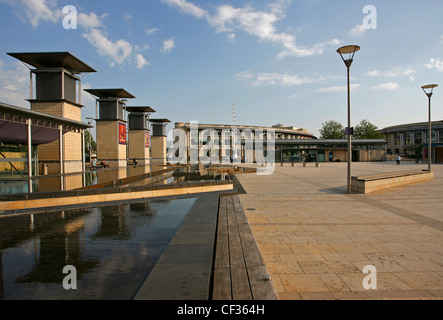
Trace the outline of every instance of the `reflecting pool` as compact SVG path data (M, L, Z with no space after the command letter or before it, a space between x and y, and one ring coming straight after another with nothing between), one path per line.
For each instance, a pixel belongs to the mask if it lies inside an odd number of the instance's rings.
M0 299L131 299L151 270L164 249L173 237L196 200L195 198L126 204L16 216L0 218ZM63 274L63 268L68 265L75 266L77 289L64 289L63 281L66 276L72 277L72 273Z

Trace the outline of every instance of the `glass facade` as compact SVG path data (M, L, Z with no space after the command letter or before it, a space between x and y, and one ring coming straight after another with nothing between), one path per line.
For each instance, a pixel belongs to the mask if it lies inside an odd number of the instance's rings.
M420 144L423 142L423 133L421 131L418 131L414 132L414 143L415 145Z

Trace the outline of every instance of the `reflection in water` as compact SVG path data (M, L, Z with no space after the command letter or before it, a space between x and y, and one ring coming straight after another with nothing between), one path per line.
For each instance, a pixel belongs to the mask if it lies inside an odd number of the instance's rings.
M152 268L163 250L173 236L196 199L179 199L168 201L161 201L54 212L30 215L23 215L10 218L0 218L0 298L5 299L130 299ZM77 271L77 290L65 290L62 285L63 278L67 275L61 272L66 265L73 265Z
M93 170L78 174L70 174L55 176L42 176L34 178L29 181L28 179L0 178L0 195L5 195L20 194L34 192L50 192L65 191L86 188L100 188L118 186L127 187L151 185L157 184L158 185L187 182L204 182L218 180L229 180L229 174L250 172L249 169L230 166L225 167L217 166L209 166L209 167L194 165L190 166L176 167L171 166L166 169L162 166L148 166L128 167L112 168L104 170Z

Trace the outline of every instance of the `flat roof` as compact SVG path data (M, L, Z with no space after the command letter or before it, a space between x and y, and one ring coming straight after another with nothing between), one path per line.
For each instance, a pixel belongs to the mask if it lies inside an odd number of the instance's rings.
M155 110L148 106L126 106L126 110L130 112L137 112L144 113L142 112L151 113L157 112Z
M135 97L124 89L120 88L115 88L111 89L85 89L83 90L99 98L127 98L131 99Z
M74 73L81 73L98 72L79 59L68 52L27 52L25 53L6 53L9 55L17 59L38 69L53 68L63 68L70 71Z
M148 121L152 122L159 123L170 123L171 121L167 119L151 119Z
M247 129L272 130L277 133L290 134L295 134L310 137L317 139L313 134L304 129L299 128L295 129L275 127L270 127L251 125L241 125L235 124L237 125L229 124L205 124L197 123L199 128L218 129L225 129L225 128L229 129L236 128L240 130ZM183 127L188 128L192 127L190 123L176 122L176 128L181 128Z
M379 131L383 133L387 133L401 131L410 131L427 129L429 124L429 122L418 122L414 123L410 123L391 126L378 130ZM443 120L434 120L436 121L431 121L431 125L434 127L439 127L443 126Z
M297 144L316 145L339 144L347 144L349 140L345 139L276 139L271 141L273 141L277 144ZM352 139L352 144L387 144L387 141L383 139Z

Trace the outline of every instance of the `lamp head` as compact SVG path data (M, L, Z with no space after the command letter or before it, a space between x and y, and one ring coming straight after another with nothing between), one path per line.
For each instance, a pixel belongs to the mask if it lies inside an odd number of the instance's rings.
M433 93L433 89L439 85L435 84L430 84L428 85L422 86L422 88L426 95L427 95L430 99Z
M346 45L348 46L339 47L341 48L337 49L337 53L339 53L345 64L348 68L351 66L355 53L356 52L360 50L360 46L354 45Z

